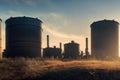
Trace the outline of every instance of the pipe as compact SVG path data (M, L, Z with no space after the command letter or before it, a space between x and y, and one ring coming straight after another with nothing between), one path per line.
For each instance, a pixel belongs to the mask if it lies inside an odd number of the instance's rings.
M88 50L88 38L86 38L86 50Z
M60 48L62 51L62 43L60 41Z
M49 48L49 35L47 35L47 48Z

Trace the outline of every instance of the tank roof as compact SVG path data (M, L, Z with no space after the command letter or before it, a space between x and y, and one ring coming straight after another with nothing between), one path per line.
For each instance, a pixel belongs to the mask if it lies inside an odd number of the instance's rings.
M117 21L113 20L108 20L104 19L104 20L97 21L92 23L90 27L94 26L92 25L101 24L108 23L120 25L119 24Z
M37 18L35 18L23 16L24 17L11 17L4 22L7 23L8 21L19 20L20 19L21 21L21 19L34 20L38 21L42 23L42 21Z
M67 43L63 45L68 45L73 44L80 45L72 40L70 43Z
M59 49L61 48L53 47L48 47L50 48L46 47L48 48L42 48L45 49L50 49L48 50L53 49Z

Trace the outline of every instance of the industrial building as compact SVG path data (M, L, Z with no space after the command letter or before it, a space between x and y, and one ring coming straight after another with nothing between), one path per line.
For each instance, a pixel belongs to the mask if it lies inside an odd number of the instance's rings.
M62 44L60 42L60 48L55 47L57 46L51 47L49 45L49 35L47 35L47 47L43 49L43 57L46 58L61 58L62 56L61 52L62 54Z
M56 47L55 45L52 49L52 47L46 48L43 49L43 57L46 58L61 58L61 49L60 48L56 48Z
M85 41L86 43L85 44L86 48L85 46L85 52L81 51L80 56L81 59L90 59L91 57L90 52L89 54L88 42L88 38L86 36Z
M2 19L0 19L0 59L2 59Z
M118 58L119 51L118 47L119 49L119 40L118 42L119 38L119 26L118 28L119 23L113 20L100 20L102 21L93 22L91 25L91 50L92 56L93 56L97 59L104 59L108 58L110 59L114 58L114 59Z
M75 41L71 41L71 43L68 43L64 44L64 58L74 58L74 59L79 57L79 44L74 42Z
M80 57L83 59L87 59L91 58L91 56L89 52L88 45L88 38L86 36L85 40L86 42L85 46L86 45L85 49L85 53L82 52L84 51L81 51L81 53Z
M4 57L12 57L10 58L19 57L27 57L32 58L41 57L41 34L42 36L41 29L42 31L41 25L42 21L36 18L26 17L12 17L8 19L7 19L5 23L6 23L6 49L4 53Z

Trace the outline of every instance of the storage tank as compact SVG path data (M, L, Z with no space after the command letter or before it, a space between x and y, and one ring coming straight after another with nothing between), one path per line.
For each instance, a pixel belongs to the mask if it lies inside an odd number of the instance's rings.
M36 18L26 17L12 17L8 19L7 19L5 23L6 23L6 48L5 57L28 57L33 58L40 57L41 55L41 25L42 21Z
M75 41L71 41L71 43L68 43L64 44L64 58L78 58L79 56L79 44L74 42Z
M2 19L0 19L0 59L2 59Z
M98 59L104 59L108 58L110 59L114 58L114 59L118 58L119 52L119 26L118 28L119 24L119 23L113 20L100 20L102 21L93 22L91 25L91 52L94 57Z

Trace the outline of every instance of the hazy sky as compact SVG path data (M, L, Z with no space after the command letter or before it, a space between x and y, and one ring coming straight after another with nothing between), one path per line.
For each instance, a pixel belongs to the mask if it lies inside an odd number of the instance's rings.
M12 17L21 16L26 16L38 18L43 21L43 25L42 26L43 30L42 41L43 48L46 47L46 35L49 34L50 36L50 45L51 47L55 45L58 47L59 47L59 42L66 43L71 42L69 41L73 40L81 45L80 46L81 50L84 50L85 46L85 37L88 37L89 39L89 51L90 49L90 24L95 21L106 19L115 20L119 22L120 22L120 0L0 0L0 16L3 21L3 49L4 47L4 36L5 20L12 16Z

